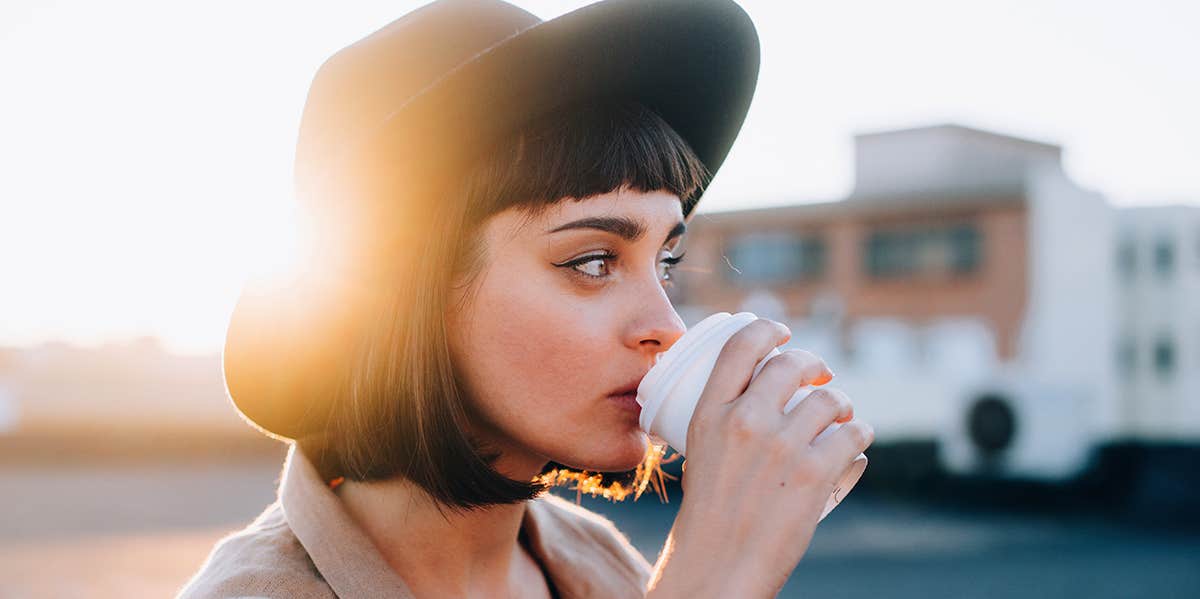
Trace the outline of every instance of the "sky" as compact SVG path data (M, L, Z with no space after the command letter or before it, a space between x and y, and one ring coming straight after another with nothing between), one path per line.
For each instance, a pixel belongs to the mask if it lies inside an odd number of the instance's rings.
M0 319L0 346L31 345L54 339L86 347L144 336L158 336L169 350L188 354L219 353L229 315L246 278L256 269L282 261L292 244L291 161L304 98L315 70L327 57L424 2L256 2L225 0L191 3L115 0L107 2L7 0L0 5ZM749 0L740 3L755 23L762 43L762 67L754 103L734 148L700 205L701 212L837 199L851 191L853 134L950 122L1062 145L1066 173L1081 186L1101 192L1116 206L1171 203L1200 204L1200 109L1200 3L1189 1L916 1L796 2ZM590 2L519 0L514 3L546 20Z

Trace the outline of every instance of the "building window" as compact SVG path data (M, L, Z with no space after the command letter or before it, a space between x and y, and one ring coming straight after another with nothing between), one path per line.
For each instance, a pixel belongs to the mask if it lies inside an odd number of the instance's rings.
M1173 273L1175 262L1175 249L1173 241L1170 238L1164 237L1157 240L1154 247L1154 261L1155 271L1161 276L1169 276Z
M1153 361L1155 369L1159 376L1163 378L1168 377L1173 374L1175 363L1175 348L1172 339L1168 336L1163 335L1155 343L1153 349Z
M881 278L910 276L933 273L966 274L978 270L982 260L982 239L978 228L972 224L958 224L946 227L930 227L879 229L871 232L867 237L864 250L864 268L872 276Z
M968 273L977 269L980 261L981 246L979 233L976 227L972 225L958 225L950 229L946 234L946 241L949 245L951 260L951 271L959 273Z
M736 270L726 269L727 277L735 282L747 284L780 283L817 278L824 274L827 259L824 239L814 235L800 235L783 232L746 233L733 239L726 248L726 255L730 263Z
M1116 258L1118 272L1124 277L1128 279L1133 278L1136 272L1137 252L1136 241L1132 238L1126 237L1121 240L1118 246Z

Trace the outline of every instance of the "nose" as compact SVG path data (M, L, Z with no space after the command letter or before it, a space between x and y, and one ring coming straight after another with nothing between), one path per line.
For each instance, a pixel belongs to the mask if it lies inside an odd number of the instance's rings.
M651 355L665 351L671 347L686 331L685 325L673 306L661 284L655 283L653 293L643 293L638 296L641 301L634 302L633 315L626 336L626 345Z

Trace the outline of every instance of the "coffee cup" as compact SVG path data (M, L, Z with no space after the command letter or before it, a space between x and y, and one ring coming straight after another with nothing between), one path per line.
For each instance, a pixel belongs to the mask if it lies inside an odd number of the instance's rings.
M690 329L665 352L658 354L655 364L642 380L638 388L637 400L642 408L639 420L640 427L657 442L664 442L686 457L687 432L692 415L726 341L739 330L758 318L750 312L731 314L721 311L706 318ZM843 474L827 502L819 519L823 519L846 495L861 477L868 461L866 456L860 453ZM786 415L814 389L807 386L797 390L785 405L782 411ZM756 366L752 374L752 380L771 358L781 352L774 347ZM841 427L841 423L834 422L818 435L813 442L817 442Z

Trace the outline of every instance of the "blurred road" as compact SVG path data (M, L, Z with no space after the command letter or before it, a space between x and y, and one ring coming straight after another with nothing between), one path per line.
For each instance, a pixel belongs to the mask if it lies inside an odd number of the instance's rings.
M1159 597L1200 598L1200 537L1196 533L1142 530L1075 513L1012 513L949 507L929 499L921 501L889 499L856 490L821 524L810 549L779 597L1059 598L1076 595L1094 598ZM217 538L248 523L272 500L283 453L219 461L181 460L168 463L50 464L0 463L0 492L5 508L0 514L0 597L170 597L198 567ZM652 563L672 523L679 496L662 505L653 494L618 504L584 496L583 504L612 518Z
M886 499L855 491L821 523L810 547L778 597L792 599L816 597L863 598L1062 598L1077 595L1091 598L1200 597L1200 537L1194 533L1176 534L1127 528L1090 517L1065 514L1013 514L996 511L954 509L932 502ZM677 506L650 508L657 499L643 497L646 508L633 510L584 497L586 506L610 516L652 562L658 554Z

